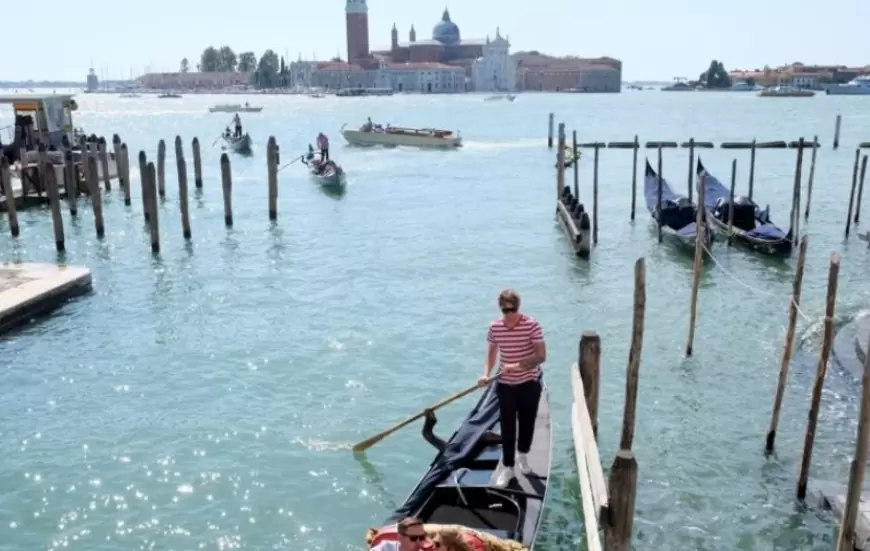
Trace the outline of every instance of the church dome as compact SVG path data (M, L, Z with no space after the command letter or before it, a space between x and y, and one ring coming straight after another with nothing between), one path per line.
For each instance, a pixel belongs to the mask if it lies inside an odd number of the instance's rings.
M450 20L450 16L448 11L446 8L443 13L441 21L434 26L432 39L447 45L458 45L460 42L460 33L459 28L455 23Z

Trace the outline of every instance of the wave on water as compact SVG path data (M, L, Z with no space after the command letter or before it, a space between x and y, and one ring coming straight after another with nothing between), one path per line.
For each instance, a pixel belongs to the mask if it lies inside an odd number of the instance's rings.
M542 140L533 138L509 141L463 141L463 149L505 150L512 149L527 149L536 148L540 149Z

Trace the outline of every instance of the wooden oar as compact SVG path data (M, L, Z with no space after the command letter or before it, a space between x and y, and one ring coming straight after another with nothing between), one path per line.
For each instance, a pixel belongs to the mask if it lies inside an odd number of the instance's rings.
M483 387L477 384L457 393L423 410L419 413L401 422L393 427L355 445L352 449L355 452L361 452L366 450L388 436L406 426L424 417L427 410L436 411L438 409L472 393L476 390ZM498 374L488 378L487 385L495 380Z
M277 170L280 171L294 163L303 159L304 155L297 158L295 158L291 161L282 166Z

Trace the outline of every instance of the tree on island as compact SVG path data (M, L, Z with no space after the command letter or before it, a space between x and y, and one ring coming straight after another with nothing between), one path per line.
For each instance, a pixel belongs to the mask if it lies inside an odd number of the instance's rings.
M180 67L180 72L183 73L188 73L190 70L189 60L186 57L181 60Z
M220 70L220 56L218 50L211 46L209 46L202 52L200 62L200 71L205 72L216 72Z
M261 88L271 88L278 86L278 77L280 69L280 61L278 56L273 50L269 49L260 58L257 69L252 76L254 84Z
M708 89L716 89L731 88L732 81L722 62L716 60L712 60L708 69L700 75L698 81Z
M238 64L237 68L239 72L247 73L251 73L256 70L258 62L257 58L254 52L247 51L239 54L238 59Z
M235 72L238 64L237 56L233 50L228 46L224 45L219 49L220 69L218 70L225 72Z

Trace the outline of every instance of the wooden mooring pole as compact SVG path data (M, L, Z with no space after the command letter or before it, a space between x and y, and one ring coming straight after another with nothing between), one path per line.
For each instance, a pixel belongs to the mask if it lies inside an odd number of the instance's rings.
M860 171L858 182L857 195L855 205L855 212L853 222L858 225L859 221L863 194L863 190L867 169L868 156L864 155L861 160Z
M550 112L548 116L548 138L547 145L548 149L552 149L553 145L554 131L554 113Z
M700 284L700 275L703 264L704 247L707 229L704 218L706 210L702 207L697 209L696 225L697 229L696 242L694 255L693 276L690 303L690 323L686 349L686 356L692 357L698 305L698 296ZM706 181L706 171L699 176L698 195L698 204L704 206Z
M49 162L44 167L46 177L45 186L50 205L55 243L58 252L63 252L65 249L65 242L60 195L58 187L57 176L53 164Z
M557 191L556 195L557 201L560 196L565 185L564 178L565 166L565 150L566 140L564 123L559 123L558 128L557 172Z
M840 255L834 252L831 256L829 268L823 338L817 369L811 395L811 403L808 417L808 421L796 490L797 498L802 501L806 496L812 454L819 413L820 404L834 332L834 319L840 261Z
M157 177L157 172L154 163L148 163L146 170L147 174L147 178L146 187L148 191L148 196L147 207L149 214L149 229L152 253L156 254L160 252L160 245L158 204Z
M833 145L833 149L836 150L839 148L840 137L842 120L842 115L838 114L836 117L835 124L834 136Z
M11 236L17 238L20 234L20 229L14 195L12 188L11 173L7 157L0 154L0 187L4 192L6 208Z
M635 510L638 465L632 451L635 422L640 359L642 352L645 312L645 259L641 258L636 261L632 336L626 378L626 393L620 444L620 448L612 464L608 484L609 505L607 511L607 520L604 524L605 548L609 551L631 551L631 539Z
M224 210L225 225L229 228L233 226L232 199L232 177L230 161L227 153L221 154L220 162Z
M855 158L853 166L852 181L850 193L845 231L845 238L849 237L855 201L856 190L858 182L859 166L861 150L856 148L855 154Z
M268 215L270 221L276 221L278 216L278 149L277 142L274 136L270 136L267 146L267 169L268 191Z
M584 389L585 399L594 434L597 439L598 433L598 417L600 374L601 342L597 333L593 331L584 331L579 342L578 365Z
M808 178L807 197L805 212L805 220L809 218L814 179L818 148L819 147L818 140L818 136L814 136L811 157L811 164Z
M785 343L783 350L777 387L773 409L765 445L765 454L769 455L773 452L778 424L779 416L785 392L794 344L797 318L800 302L802 285L808 240L807 236L803 236L800 242L798 258L793 283L792 293L789 306L788 322Z

